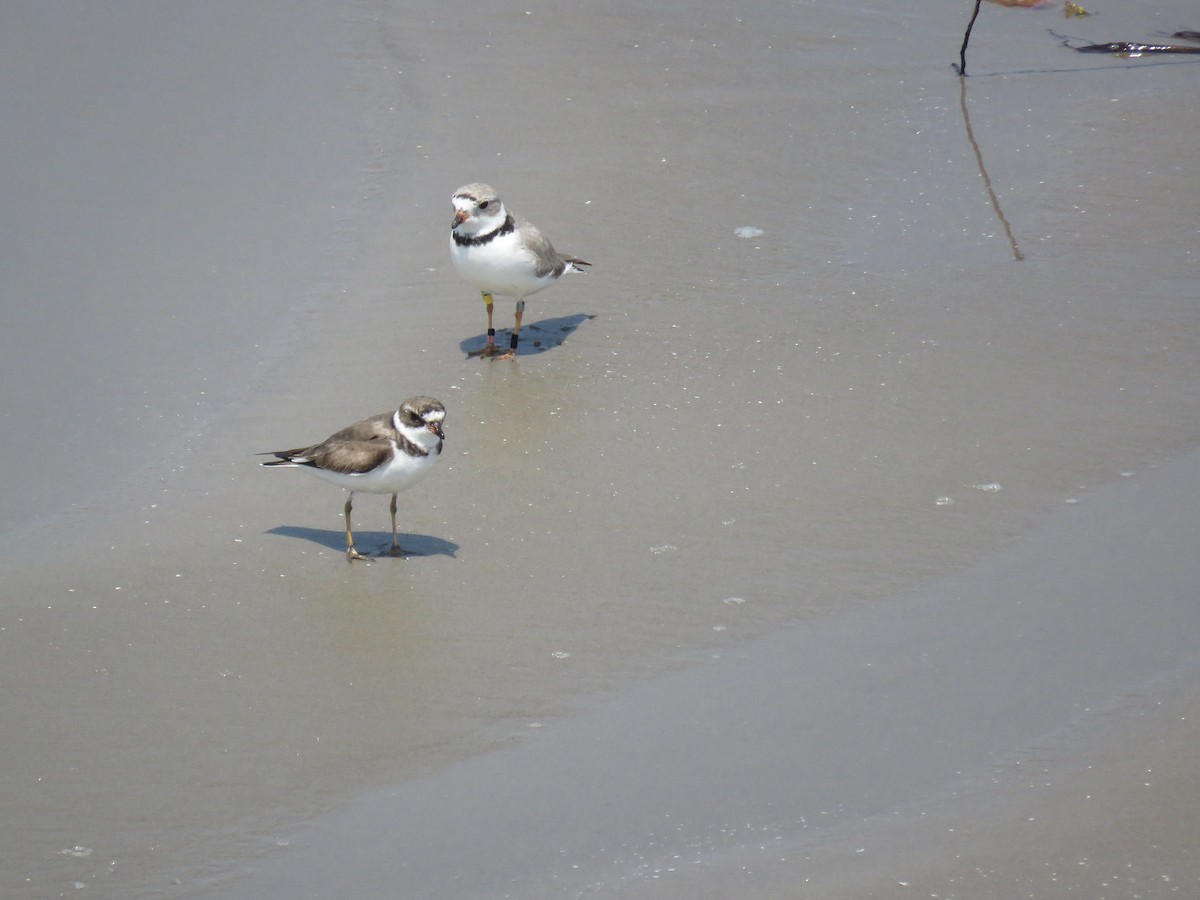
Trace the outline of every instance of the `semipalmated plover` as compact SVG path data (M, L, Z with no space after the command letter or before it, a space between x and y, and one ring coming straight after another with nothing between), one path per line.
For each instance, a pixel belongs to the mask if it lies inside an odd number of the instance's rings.
M526 297L547 287L564 274L584 272L581 266L591 265L580 259L562 256L535 226L507 210L495 189L483 183L472 183L458 189L451 198L456 211L452 225L450 245L452 260L460 275L480 291L486 305L488 321L487 344L479 355L490 356L497 354L493 321L493 295L516 297L515 323L508 351L496 358L509 360L515 356Z
M445 408L439 400L418 396L404 401L396 412L382 413L352 424L314 446L268 453L278 458L261 465L302 467L323 479L351 491L344 507L348 560L365 558L355 549L351 525L352 500L355 492L391 494L392 556L401 555L396 526L397 493L413 486L431 471L443 449Z

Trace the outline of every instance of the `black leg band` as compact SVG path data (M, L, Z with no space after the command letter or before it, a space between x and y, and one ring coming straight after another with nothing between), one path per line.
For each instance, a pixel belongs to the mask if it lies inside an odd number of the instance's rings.
M510 344L510 349L514 351L517 349L518 343L518 333L513 333L511 337Z
M495 337L496 332L494 328L488 328L487 331L487 335L490 337Z

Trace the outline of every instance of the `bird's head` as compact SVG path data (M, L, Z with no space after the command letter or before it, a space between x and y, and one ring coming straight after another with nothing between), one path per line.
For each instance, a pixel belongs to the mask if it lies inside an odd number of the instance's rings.
M503 224L507 216L503 202L494 188L482 183L471 183L460 188L453 194L452 201L456 213L451 228L460 234L468 236L488 232Z
M443 424L446 412L443 404L438 400L428 397L414 397L407 400L400 406L397 416L400 428L408 439L427 450L433 450L440 453L444 437Z

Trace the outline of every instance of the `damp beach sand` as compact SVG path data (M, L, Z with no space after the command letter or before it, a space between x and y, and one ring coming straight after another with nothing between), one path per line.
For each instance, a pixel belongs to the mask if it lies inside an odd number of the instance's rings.
M0 33L7 255L1 279L0 636L0 897L841 898L1182 897L1200 894L1200 784L1193 760L1200 712L1200 418L1200 305L1197 301L1196 61L1080 57L1047 36L1062 12L983 8L965 84L951 71L969 8L942 0L909 11L884 3L732 8L705 0L666 6L344 2L243 5L59 1L11 9ZM315 479L273 479L253 454L326 433L420 393L446 403L445 453L437 471L399 499L400 558L346 563L341 493ZM484 341L484 304L449 264L450 192L479 179L593 268L529 299L515 361L469 358ZM1086 41L1142 40L1190 26L1191 3L1130 3L1069 26ZM387 498L357 497L353 529L360 552L385 553L391 541Z

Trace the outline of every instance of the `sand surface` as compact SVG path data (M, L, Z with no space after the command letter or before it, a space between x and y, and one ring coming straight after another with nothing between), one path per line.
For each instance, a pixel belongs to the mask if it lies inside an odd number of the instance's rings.
M1 102L14 147L3 155L7 256L2 276L0 522L2 896L223 897L1152 897L1200 893L1194 737L1199 707L1200 366L1194 128L1200 64L1081 56L1059 46L1047 27L1107 42L1196 27L1188 2L1132 3L1065 25L1060 12L983 9L965 84L950 71L965 23L961 4L801 4L765 10L721 6L383 4L46 4L11 12L0 34ZM340 492L299 472L261 470L253 453L311 441L419 392L442 398L449 411L442 469L401 499L402 560L344 561ZM451 190L483 179L593 271L530 299L520 358L507 365L466 358L482 341L483 305L448 265ZM360 550L387 547L385 498L355 501Z

